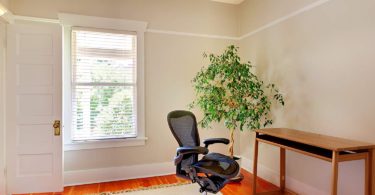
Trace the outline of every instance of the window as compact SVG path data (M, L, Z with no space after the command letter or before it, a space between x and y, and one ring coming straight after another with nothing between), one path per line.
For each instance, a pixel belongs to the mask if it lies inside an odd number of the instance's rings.
M145 134L144 101L144 36L147 26L147 22L120 19L60 13L59 19L63 26L64 40L63 91L63 123L64 151L90 149L145 145L147 138Z
M72 107L71 139L74 141L91 140L97 140L119 138L129 138L137 136L137 106L136 102L137 98L137 37L136 33L129 32L111 31L83 28L73 28L71 39L71 75L72 81L71 85Z

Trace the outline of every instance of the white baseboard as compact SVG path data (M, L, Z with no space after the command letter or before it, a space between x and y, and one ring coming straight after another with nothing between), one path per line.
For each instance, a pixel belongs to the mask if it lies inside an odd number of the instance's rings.
M127 166L117 167L113 167L97 169L82 170L72 171L64 171L64 186L68 186L86 184L103 182L125 180L132 179L149 177L165 175L171 174L175 173L175 167L173 162L167 162L163 163L158 163L138 165Z
M323 192L318 189L291 177L286 176L286 187L291 190L301 195L323 195L330 194L327 192ZM258 177L260 177L276 185L279 185L279 173L263 165L258 163ZM253 171L253 161L247 158L241 157L241 167L246 170L252 173Z

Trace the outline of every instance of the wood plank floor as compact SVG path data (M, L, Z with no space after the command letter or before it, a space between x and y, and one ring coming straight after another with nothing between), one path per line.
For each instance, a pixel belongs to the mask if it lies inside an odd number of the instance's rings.
M147 178L129 180L110 182L101 183L84 185L65 187L63 192L48 193L28 194L22 194L25 195L82 195L95 193L106 192L110 192L131 189L136 189L142 187L148 187L158 185L169 184L182 183L187 182L187 180L179 178L174 175L165 175L167 176L162 176ZM221 192L225 195L250 195L252 192L252 182L253 178L252 174L244 170L241 170L244 176L244 180L240 183L235 183L227 184L225 188ZM258 178L257 183L257 192L262 192L278 190L276 186L262 179Z

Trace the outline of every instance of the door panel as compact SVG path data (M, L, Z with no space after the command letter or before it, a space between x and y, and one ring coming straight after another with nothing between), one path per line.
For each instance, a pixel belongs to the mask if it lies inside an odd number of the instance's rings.
M8 193L18 193L49 192L62 191L63 187L62 168L62 136L54 136L53 120L61 120L62 116L61 100L62 78L62 30L60 26L56 24L44 24L34 23L32 24L14 24L8 25L7 41L8 62L6 68L7 72L6 77L6 101L7 105L6 109L7 125L7 167Z

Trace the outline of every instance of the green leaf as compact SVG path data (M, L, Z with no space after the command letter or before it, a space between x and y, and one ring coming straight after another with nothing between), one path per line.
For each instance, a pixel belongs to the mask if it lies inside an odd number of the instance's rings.
M199 125L206 128L213 122L220 122L224 121L224 125L229 129L240 127L241 131L245 126L251 129L259 129L262 123L264 127L272 124L272 120L268 118L273 103L278 103L284 106L284 99L282 95L273 83L267 85L254 74L253 66L250 61L241 64L237 46L231 45L220 55L203 53L204 58L209 58L210 63L207 67L203 67L192 80L193 87L196 94L196 98L189 106L190 109L197 107L203 111L204 115L203 119L199 121Z

